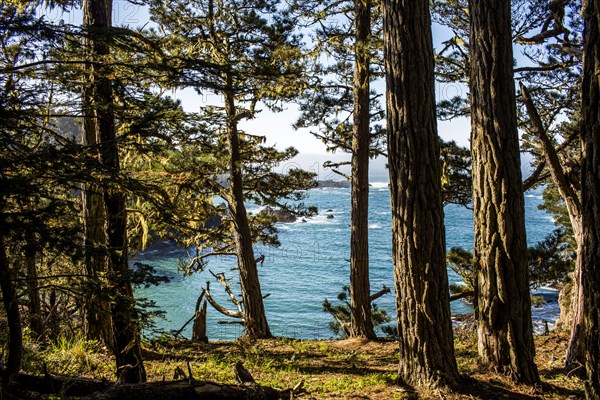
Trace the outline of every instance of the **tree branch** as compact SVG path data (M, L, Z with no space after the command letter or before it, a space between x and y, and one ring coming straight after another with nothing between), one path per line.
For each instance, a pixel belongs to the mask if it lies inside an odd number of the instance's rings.
M203 292L211 306L224 315L234 318L239 318L244 319L244 317L243 313L239 312L232 311L222 306L215 301L210 294L206 289L203 289Z
M578 196L569 182L561 164L559 157L554 146L549 137L526 86L520 83L522 98L532 123L539 138L542 143L543 152L545 157L545 161L549 168L552 178L558 189L566 204L576 237L580 231L581 221L581 204Z
M388 293L390 293L390 288L384 285L383 285L382 289L375 293L370 296L370 301L373 301L379 298Z

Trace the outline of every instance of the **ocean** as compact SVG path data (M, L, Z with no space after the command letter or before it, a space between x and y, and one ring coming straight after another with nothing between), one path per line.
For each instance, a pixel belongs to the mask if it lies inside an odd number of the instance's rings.
M267 317L272 333L276 336L303 339L328 339L335 336L328 326L331 316L323 311L322 303L325 298L337 304L337 295L349 281L350 188L321 188L308 191L304 204L317 206L320 212L317 216L292 223L277 223L281 247L255 246L256 257L265 256L264 263L258 267L263 295L269 295L265 299ZM211 292L222 304L234 309L223 290L210 274L208 268L215 273L223 272L237 282L236 271L230 271L236 260L232 257L219 257L211 260L206 271L186 277L177 272L180 260L187 257L187 251L164 241L139 254L131 261L153 265L159 274L171 277L171 281L156 287L136 289L136 296L153 300L165 313L165 319L156 319L156 326L165 331L177 330L193 316L196 301L207 281L211 281ZM391 256L391 213L388 187L386 182L372 182L369 197L369 248L371 291L376 293L384 284L392 289L392 293L384 295L376 301L380 309L385 309L394 319L395 303L393 288L393 268ZM446 240L447 250L456 245L473 250L473 222L471 209L449 204L445 209ZM528 245L539 242L555 229L552 216L537 208L542 201L540 191L528 191L525 196L525 207ZM540 334L547 323L551 328L558 316L557 292L548 288L538 288L535 293L544 297L547 303L532 309L535 330ZM207 335L210 340L234 340L242 334L242 327L238 324L222 323L231 319L220 314L209 305L207 316ZM472 312L472 306L459 299L451 304L451 311L456 314ZM460 277L449 269L448 273L450 283L460 282ZM186 337L191 336L191 323L181 334ZM261 209L249 206L247 211L255 213ZM153 332L143 332L149 337ZM233 287L239 291L239 284Z

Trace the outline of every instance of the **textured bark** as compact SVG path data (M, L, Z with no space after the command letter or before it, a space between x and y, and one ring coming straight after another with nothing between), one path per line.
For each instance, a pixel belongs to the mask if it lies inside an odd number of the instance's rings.
M566 355L565 360L565 367L569 369L577 369L585 364L585 342L584 315L583 311L584 305L584 296L581 265L579 261L583 246L582 226L578 225L579 233L574 228L577 247L577 252L576 267L573 276L571 307L572 308L571 319L567 319L567 323L570 327L571 333Z
M85 266L89 284L90 295L84 299L85 303L83 307L84 315L84 327L85 335L88 340L96 340L104 344L114 351L114 343L112 321L109 302L102 293L102 288L98 280L99 275L107 272L107 258L103 249L106 243L106 234L105 230L106 218L100 185L86 184L82 191L82 201L84 228L84 240ZM93 69L89 63L86 67L86 76L87 82L84 83L83 100L83 146L97 146L98 142L93 105ZM86 38L84 42L89 58L93 59L93 41ZM91 13L84 12L85 24L92 25Z
M583 243L580 259L582 275L584 304L584 325L586 344L586 366L587 372L586 391L587 399L600 400L600 241L600 84L598 80L600 73L600 5L598 0L588 0L585 5L584 12L585 21L584 44L584 64L582 98L583 122L582 138L584 147L582 169Z
M44 333L41 306L40 293L38 288L38 284L36 262L36 247L34 235L31 232L27 234L27 242L24 250L27 275L27 290L29 319L29 326L36 339L40 339Z
M192 342L199 342L208 343L208 339L206 333L206 326L207 306L207 302L205 299L201 306L201 301L197 301L193 326L192 331Z
M350 294L351 321L349 333L351 337L363 337L371 339L376 339L371 316L368 238L369 154L370 116L369 104L370 100L369 86L370 74L370 38L371 4L369 0L355 0L355 41L354 92L354 115L352 145L352 163L351 194L352 198L351 217Z
M388 149L392 214L392 251L394 267L400 355L399 377L409 384L435 386L455 383L458 375L454 355L445 254L445 242L439 157L440 153L437 133L434 88L434 62L428 0L387 0L383 2L384 22L384 44L387 90L387 113Z
M146 377L141 354L139 329L137 322L132 286L128 278L129 274L125 198L122 192L113 188L105 188L103 195L103 203L106 216L106 241L108 252L108 269L113 298L111 306L116 364L122 383L134 383L146 381ZM110 53L110 47L106 42L96 39L97 31L109 29L111 25L112 0L84 0L84 24L96 63L92 67L92 96L99 161L115 178L120 174L120 165L115 122L113 92L110 69L102 64L101 58Z
M2 377L2 391L6 390L10 377L20 371L23 352L22 331L21 318L19 310L16 291L12 281L11 272L1 228L0 230L0 289L2 294L3 302L8 324L8 357L6 361L5 371ZM2 392L0 392L0 397L2 397Z
M471 127L474 223L475 227L474 260L477 273L478 345L482 362L497 371L510 374L515 381L532 384L540 381L534 362L535 351L532 336L531 307L526 252L526 239L524 219L524 201L521 183L520 160L517 125L514 81L513 77L510 0L471 0L469 5L471 20L470 57Z
M229 154L229 197L228 202L233 222L233 234L236 248L244 309L244 320L245 334L250 338L255 339L272 337L267 321L254 253L250 227L244 202L242 168L242 161L240 151L240 141L238 131L238 116L236 110L234 94L228 90L225 94L227 120L227 142ZM232 86L232 77L228 75L226 79L228 88Z

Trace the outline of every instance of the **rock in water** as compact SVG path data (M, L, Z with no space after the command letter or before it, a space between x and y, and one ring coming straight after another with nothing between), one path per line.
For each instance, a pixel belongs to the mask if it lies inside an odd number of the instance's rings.
M296 221L298 217L291 212L284 210L279 209L275 209L271 207L266 207L265 209L261 210L259 214L271 215L276 217L277 222L287 223L291 223Z

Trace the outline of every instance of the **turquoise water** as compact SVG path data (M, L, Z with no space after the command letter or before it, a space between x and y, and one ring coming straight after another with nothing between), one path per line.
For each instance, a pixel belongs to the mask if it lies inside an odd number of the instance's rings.
M350 189L341 188L312 189L304 203L319 206L319 215L313 218L288 224L278 224L281 246L277 248L255 246L256 256L265 255L265 260L259 271L263 295L270 294L265 300L267 316L273 334L277 336L312 339L332 338L332 333L327 326L331 319L321 308L324 297L334 301L341 288L349 283ZM180 328L193 314L197 298L206 282L211 281L211 291L223 305L233 306L208 271L187 277L177 273L180 258L186 258L186 251L163 242L142 253L134 260L152 265L162 274L172 277L172 282L160 286L138 290L135 294L154 300L166 313L166 320L157 320L157 326L168 331ZM387 184L374 182L371 187L369 224L371 289L373 293L385 285L393 289L393 270L391 256L391 214ZM471 249L473 245L472 212L464 207L449 205L445 208L445 216L447 248L459 246ZM528 243L533 244L544 239L554 228L551 216L536 208L541 202L540 192L528 192L525 196ZM228 319L209 306L207 333L210 340L225 340L237 338L242 332L241 326L217 323ZM557 293L551 290L539 289L549 302L542 307L533 309L534 322L540 330L544 320L553 323L558 314ZM229 269L236 264L233 257L222 257L211 260L208 268L216 273L225 272L228 277L235 278L235 272ZM393 292L380 298L376 304L394 314L395 300ZM463 313L471 311L470 306L461 301L451 303L452 313ZM457 275L449 271L450 283L461 281ZM182 334L189 338L191 325ZM252 212L258 212L256 208L248 208ZM332 214L334 218L327 218L326 214Z

